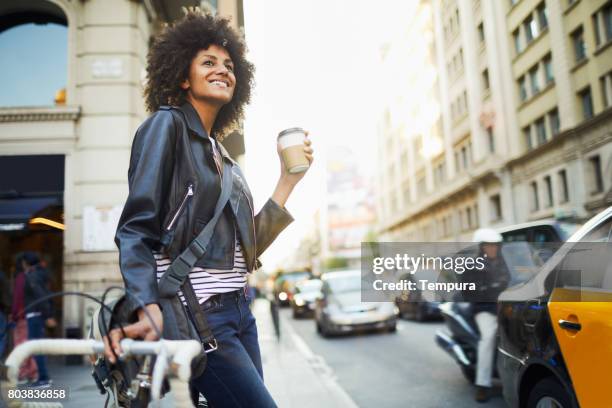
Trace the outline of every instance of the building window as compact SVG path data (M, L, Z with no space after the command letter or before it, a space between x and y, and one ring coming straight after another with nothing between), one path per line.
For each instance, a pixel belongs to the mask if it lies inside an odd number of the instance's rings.
M518 27L513 33L513 38L515 50L516 54L517 54L521 53L522 49L521 50L520 31Z
M529 150L533 149L533 144L531 136L531 127L529 126L525 126L527 127L523 128L523 133L526 143L527 149Z
M466 169L468 168L468 153L466 145L461 148L461 159L463 168Z
M470 140L467 145L468 157L469 162L470 164L473 163L473 153L472 144L471 140Z
M422 176L417 179L417 189L418 195L419 193L418 199L421 199L426 191L426 183L425 178L426 177Z
M603 182L603 178L601 164L601 160L599 155L589 158L591 177L591 194L595 194L603 192L604 188Z
M533 18L534 17L530 15L523 21L523 25L525 33L526 43L528 44L532 42L535 37L537 37L538 33L538 29L536 24Z
M604 29L606 40L607 41L605 42L612 41L612 3L608 2L606 6L604 6L601 12L602 17L604 24Z
M596 44L598 47L612 40L612 1L607 4L594 14L593 14L592 18Z
M445 173L445 162L442 162L436 166L434 172L434 180L436 184L436 185L440 185L444 182L446 178Z
M483 45L485 41L485 37L483 24L482 22L478 25L477 29L479 41L481 45Z
M565 203L569 201L569 192L568 185L567 174L566 170L562 170L558 172L560 188L560 201L561 203Z
M460 173L461 171L460 155L459 151L456 151L454 155L455 157L455 169L457 173Z
M527 100L528 96L525 76L521 76L518 81L519 87L519 92L521 101L523 101Z
M544 1L537 7L537 13L540 32L541 31L548 27L548 12Z
M498 221L502 219L502 212L501 199L499 194L496 194L490 197L490 221Z
M544 181L546 192L546 207L552 207L553 205L553 194L552 181L551 176L546 176L544 177Z
M547 85L553 82L554 82L554 77L551 54L549 55L544 58L543 62L545 78L545 81Z
M485 91L489 90L490 87L490 83L488 69L485 69L482 74L483 83L483 87Z
M536 66L532 68L529 72L530 83L531 91L532 96L537 94L540 90L538 66L536 64Z
M612 106L612 71L607 74L601 77L600 79L601 89L602 87L603 104L605 108Z
M593 106L591 92L590 87L587 88L580 92L579 95L583 113L583 118L586 120L592 118L594 114L593 110Z
M558 134L560 130L560 120L558 111L556 108L549 112L549 123L551 131L552 136L554 136Z
M0 107L31 106L46 106L53 105L55 97L65 93L60 92L66 88L68 66L67 61L69 37L66 19L58 7L52 4L46 4L48 11L21 13L21 17L16 17L11 20L10 15L3 15L3 24L0 30L0 55L2 55L0 82ZM24 11L31 7L30 3L18 2L14 7L23 7ZM5 7L11 8L6 2L2 2ZM58 16L54 15L57 8ZM57 98L60 103L62 98Z
M581 26L571 33L571 37L575 55L575 62L579 62L586 58L586 45L584 39L583 31L583 27Z
M489 151L491 153L495 153L495 143L494 132L492 127L488 127L486 131L487 132L487 136Z
M466 213L467 229L471 229L473 228L472 213L472 209L469 207L466 208Z
M542 117L536 121L535 124L537 140L538 145L540 145L546 143L547 139L546 134L546 129L544 117Z
M538 186L536 181L534 181L530 184L531 194L531 208L532 212L537 210L538 212L539 208Z
M410 195L410 187L409 180L406 180L403 182L402 189L404 204L407 204L411 202Z

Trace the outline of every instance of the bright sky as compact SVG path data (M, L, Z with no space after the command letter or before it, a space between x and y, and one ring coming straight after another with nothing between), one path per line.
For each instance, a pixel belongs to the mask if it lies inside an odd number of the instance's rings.
M262 259L266 270L274 269L299 244L300 240L313 224L314 213L323 203L325 157L329 146L353 144L367 174L374 171L377 121L384 104L384 90L393 87L393 78L385 78L380 71L380 45L401 26L414 1L315 0L309 1L268 0L264 2L245 1L245 24L247 44L250 50L249 57L257 67L255 97L247 113L245 128L246 157L245 170L254 195L256 208L260 208L272 193L279 174L279 165L276 153L276 137L279 131L288 127L300 126L308 130L315 150L315 162L307 175L297 187L286 206L296 219L266 253Z

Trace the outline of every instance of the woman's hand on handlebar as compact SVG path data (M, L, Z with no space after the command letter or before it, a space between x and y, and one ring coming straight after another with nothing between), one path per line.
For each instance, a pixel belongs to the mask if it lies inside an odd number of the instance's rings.
M105 350L105 357L112 363L116 362L115 355L120 356L122 352L120 345L120 341L124 338L123 333L129 338L136 339L142 339L146 341L154 341L160 339L154 327L156 326L161 333L163 330L163 316L158 304L148 304L146 308L153 321L155 326L142 308L137 311L138 315L138 321L130 325L124 327L123 332L118 328L111 330L108 337L104 336Z

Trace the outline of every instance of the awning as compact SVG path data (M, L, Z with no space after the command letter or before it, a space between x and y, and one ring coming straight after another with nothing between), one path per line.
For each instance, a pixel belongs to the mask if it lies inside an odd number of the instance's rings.
M35 215L50 207L62 206L62 203L58 197L38 197L36 198L26 198L0 199L0 231L15 231L27 229L28 221Z

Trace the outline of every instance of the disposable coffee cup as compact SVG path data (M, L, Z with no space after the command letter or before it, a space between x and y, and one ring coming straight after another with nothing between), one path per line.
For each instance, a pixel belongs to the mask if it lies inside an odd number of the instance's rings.
M305 132L302 128L297 127L282 130L278 136L278 144L280 145L282 158L285 166L289 173L293 174L303 172L309 168L309 164L304 151Z

